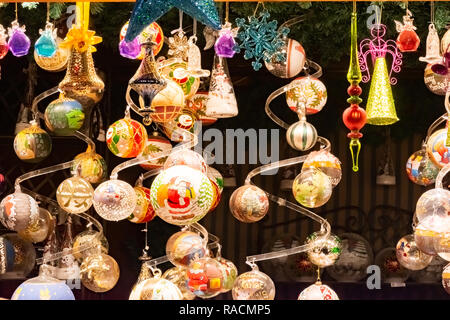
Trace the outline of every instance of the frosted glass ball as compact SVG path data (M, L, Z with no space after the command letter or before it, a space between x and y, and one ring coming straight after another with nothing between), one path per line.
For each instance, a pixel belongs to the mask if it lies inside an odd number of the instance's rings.
M92 199L94 194L94 190L89 182L82 178L77 176L66 179L57 187L56 196L58 203L62 209L70 213L79 213L86 212L92 205Z
M197 297L204 298L211 298L221 293L223 288L224 274L223 276L221 265L217 260L208 257L204 257L193 261L190 265L187 271L188 282L187 283L188 287Z
M55 220L49 211L43 208L39 208L39 217L36 223L29 226L25 229L17 233L23 239L35 243L44 242L42 241L46 240L53 231Z
M183 300L192 300L196 298L196 295L191 292L187 285L188 280L186 268L178 267L167 269L161 277L169 281L176 285L182 294L183 298Z
M442 273L442 284L445 290L449 295L450 293L450 264L448 264L444 269Z
M222 270L222 272L224 276L222 288L222 292L227 292L231 290L232 290L235 281L238 275L238 271L236 267L233 262L222 257L216 257L215 260L216 260L220 263Z
M7 196L1 201L0 206L0 222L7 228L11 230L17 231L21 231L32 225L36 224L39 218L39 208L37 203L32 197L27 194L20 192L16 192Z
M163 278L149 278L137 284L130 295L129 300L183 300L183 295L179 288L175 284L170 281Z
M301 151L305 151L310 149L316 144L318 137L317 131L314 126L304 120L300 120L289 127L286 133L286 139L289 145L296 150Z
M439 172L439 168L432 162L425 150L419 150L410 156L407 162L406 167L406 172L408 177L412 182L423 186L427 186L435 182L436 177Z
M305 244L313 243L312 248L307 251L308 257L311 262L321 268L327 267L335 263L339 257L342 250L342 246L340 238L333 234L331 234L326 238L319 238L320 233L314 232L306 240Z
M309 154L302 167L302 172L303 172L310 168L314 168L318 169L327 175L330 179L333 187L335 187L340 181L342 177L342 173L341 164L340 160L332 154L326 150L322 150L318 151L314 151Z
M310 169L303 170L294 180L292 188L294 199L302 205L309 208L315 208L324 205L330 198L332 194L332 186L331 179L326 174L319 170L314 168L308 168Z
M329 286L325 285L324 285L319 281L317 281L317 282L306 288L299 294L298 299L299 300L339 300L339 298L335 291L330 288Z
M74 158L74 163L71 168L72 174L80 177L92 184L96 184L101 182L105 180L107 176L107 166L105 161L102 156L89 150L79 154Z
M128 218L133 212L136 206L136 194L132 186L121 180L108 180L99 185L94 192L93 203L96 211L103 219L111 221L119 221Z
M168 156L161 157L165 154L169 154L171 152L172 148L170 141L163 137L154 133L153 135L148 138L146 146L140 156L146 156L159 157L159 158L154 160L150 160L146 162L139 165L146 170L150 170L163 167L164 164Z
M88 289L95 292L105 292L111 290L116 284L118 280L120 275L120 271L119 266L115 260L111 256L104 254L99 254L86 257L80 267L80 276L82 284Z
M271 278L267 275L257 270L253 270L242 274L238 276L234 283L232 290L232 294L233 300L274 300L275 296L275 286Z
M242 222L249 223L256 222L262 219L267 214L269 207L269 201L267 195L264 191L257 187L252 185L244 185L235 190L232 194L229 201L229 205L231 212L235 218Z
M419 222L423 220L426 217L430 216L434 216L445 217L450 216L450 191L445 189L440 188L436 188L427 191L421 195L417 203L416 208L416 215Z
M170 262L176 266L187 267L191 264L192 261L196 260L205 256L206 254L206 250L204 242L201 236L196 233L189 231L181 231L172 235L168 240L166 246L166 253L168 258Z
M145 223L151 221L156 215L154 210L151 204L150 193L150 189L142 186L135 186L134 189L136 193L136 206L132 214L128 219L130 222L137 223Z
M402 266L410 270L421 270L427 267L431 262L433 258L433 255L428 255L419 250L416 244L413 233L402 237L398 242L396 248L396 255L398 260Z
M78 234L73 240L73 244L72 249L74 250L73 254L74 258L81 262L85 258L93 254L97 254L99 251L104 254L108 254L109 247L109 243L104 235L98 237L99 233L98 231L91 230L87 230ZM84 249L87 247L89 249Z
M194 151L188 149L185 149L177 151L170 153L170 154L164 164L164 168L165 170L176 165L184 165L200 171L205 174L207 173L207 166L205 161L202 156L198 153Z

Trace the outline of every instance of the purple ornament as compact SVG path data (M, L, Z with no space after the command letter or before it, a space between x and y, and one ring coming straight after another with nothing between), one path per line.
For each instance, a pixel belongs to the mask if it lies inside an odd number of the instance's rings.
M437 63L431 66L432 71L437 74L442 75L446 75L449 73L450 65L450 52L446 52L443 56L442 63Z
M9 49L14 56L19 57L27 55L30 47L30 39L26 36L25 31L25 26L20 27L18 21L13 21L11 24L11 28L8 28L8 32L10 37L8 43Z
M135 39L130 42L126 42L125 39L119 42L119 51L122 56L131 59L136 59L139 55L141 51L141 46L139 42L138 37L135 38Z
M234 48L236 44L236 43L233 36L231 32L231 30L227 31L229 32L225 32L220 35L216 42L214 47L215 49L216 54L220 57L225 58L231 58L234 56L235 52Z

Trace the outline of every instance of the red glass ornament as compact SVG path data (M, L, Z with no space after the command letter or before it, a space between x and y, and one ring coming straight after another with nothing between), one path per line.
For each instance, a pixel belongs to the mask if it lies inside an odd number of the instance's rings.
M7 43L3 43L5 44L0 44L0 59L3 59L5 57L9 50L9 47Z
M349 138L350 136L354 131L358 131L363 128L366 123L366 117L367 119L366 111L362 108L357 105L358 104L351 104L343 113L343 121L345 125L348 129L352 131L348 136ZM358 134L362 136L361 132Z
M347 90L347 92L349 95L350 96L357 96L361 95L362 91L362 88L358 85L350 85Z
M415 52L419 46L420 42L420 39L414 30L408 30L404 29L398 36L396 42L397 46L401 52Z

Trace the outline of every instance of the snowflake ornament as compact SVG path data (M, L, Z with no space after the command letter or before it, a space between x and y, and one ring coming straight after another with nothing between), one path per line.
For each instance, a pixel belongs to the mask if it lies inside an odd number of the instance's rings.
M281 50L285 42L284 40L290 30L285 27L278 29L278 22L275 20L268 21L270 15L268 11L264 10L259 15L259 17L252 16L248 17L248 23L242 18L236 19L236 25L240 28L236 38L241 42L235 48L235 52L239 53L241 49L245 49L244 57L246 60L253 59L252 65L255 71L258 71L262 66L261 60L268 62L284 62L286 57Z

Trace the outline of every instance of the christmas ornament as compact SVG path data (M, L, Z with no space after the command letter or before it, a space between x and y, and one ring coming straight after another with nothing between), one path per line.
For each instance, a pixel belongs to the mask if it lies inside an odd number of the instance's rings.
M209 179L201 172L184 165L176 165L161 172L154 180L151 187L151 203L157 214L160 218L169 223L177 225L189 225L203 218L209 210L213 201L213 187Z
M129 26L125 38L126 41L130 41L137 37L142 30L151 22L155 21L163 15L173 7L183 10L184 12L202 23L211 27L217 30L221 28L219 16L213 0L196 1L192 0L171 0L167 1L159 0L139 0L136 3L131 16Z
M235 281L238 275L238 271L234 263L220 256L219 256L215 258L221 265L223 275L224 275L222 287L222 292L227 292L231 290L232 290Z
M284 62L287 56L283 54L282 49L285 44L286 35L290 32L289 28L283 27L278 30L277 21L275 20L268 21L270 15L267 10L263 10L257 18L255 15L248 17L248 23L242 18L236 18L236 25L240 28L236 38L241 42L235 47L235 52L240 53L241 49L245 50L244 57L246 60L253 59L252 65L255 71L257 71L262 67L261 60L268 63L275 63Z
M121 40L119 43L119 51L120 55L126 58L133 59L135 59L140 55L142 47L137 36L135 39L130 42L126 42L125 40Z
M302 173L310 168L315 168L326 174L330 178L333 188L340 182L342 176L341 163L338 158L333 155L328 151L323 149L319 151L314 151L310 153L303 164L302 169Z
M327 91L325 85L318 79L313 77L308 76L294 79L295 86L291 89L286 92L286 101L289 107L292 111L297 112L300 106L306 108L306 115L317 113L322 110L327 100Z
M3 25L0 25L0 59L2 59L5 57L9 50L9 46L7 40L6 30L4 29Z
M171 167L179 165L183 165L198 170L204 174L206 174L207 170L207 166L205 161L202 156L198 153L189 149L183 149L178 151L170 153L166 160L164 164L164 171Z
M132 158L141 154L145 147L148 138L146 129L143 125L127 116L113 123L108 129L106 136L106 142L109 149L116 156L124 158Z
M244 185L235 190L232 194L229 201L229 207L231 212L235 218L242 222L249 223L257 222L263 218L267 214L269 207L269 200L265 192L259 188L255 186L251 185Z
M192 110L197 118L202 122L202 126L208 126L214 124L217 120L217 118L206 116L206 109L209 96L208 92L200 92L196 91L198 92L190 98L186 100L186 108Z
M187 62L189 57L188 55L189 45L189 40L185 34L182 30L177 31L179 32L175 32L173 36L168 38L168 46L169 44L168 56L172 58L179 58L184 61ZM187 65L183 67L183 68L187 69ZM173 69L172 70L176 70L176 67Z
M210 209L209 212L212 212L217 207L219 203L221 198L221 194L218 186L214 181L210 179L211 183L213 187L213 201Z
M81 104L77 101L73 99L65 98L62 93L59 98L51 102L47 107L44 115L47 128L56 135L61 136L68 136L72 135L83 126L85 115Z
M410 156L406 164L406 172L409 179L413 182L419 185L426 186L433 184L439 171L439 170L430 159L426 151L422 149L416 152Z
M398 260L402 266L410 270L420 270L425 268L432 262L433 256L424 253L420 251L415 242L413 234L402 237L398 242L396 248L396 255Z
M245 273L238 276L235 281L232 290L232 294L233 300L274 300L275 296L275 286L271 278L267 275L263 273L256 269Z
M441 60L431 66L432 71L440 75L448 75L450 66L450 49L446 51L448 52L444 52Z
M28 226L27 228L23 230L18 232L18 235L23 239L30 242L37 243L42 242L48 238L53 231L55 220L49 211L45 209L40 207L39 210L39 215L38 219L36 223Z
M40 128L37 122L31 121L30 123L31 125L17 134L14 140L14 149L17 156L23 161L33 163L37 163L45 159L51 152L52 148L52 144L51 139L47 132L46 132Z
M163 129L164 133L173 141L177 142L181 142L186 140L186 135L185 131L187 131L191 134L194 134L195 124L198 119L197 119L195 115L190 109L184 108L180 114L173 120L166 124ZM182 131L178 129L184 129Z
M15 255L15 253L13 245L8 240L3 237L0 237L0 276L5 273L13 270Z
M1 195L5 192L7 188L7 183L8 185L6 178L3 174L4 173L0 173L0 195Z
M61 47L60 44L64 40L56 36L55 40L57 45L56 52L53 56L49 57L39 55L35 49L34 52L34 59L37 65L41 68L47 71L54 72L58 72L64 70L67 66L69 58L70 50L66 48Z
M397 46L401 52L415 52L419 46L420 42L420 39L414 30L418 29L413 25L414 18L413 20L412 16L412 12L407 9L406 14L403 18L403 23L398 21L394 20L396 25L396 29L399 34L396 42Z
M106 163L102 156L98 154L88 146L86 152L81 153L77 155L74 159L74 163L71 168L72 175L76 175L92 184L96 184L101 182L106 179L107 175L107 168Z
M9 49L14 56L19 57L27 55L30 47L30 40L25 33L25 25L20 26L17 20L15 20L11 23L11 27L8 27L8 31L9 39L8 43Z
M441 40L441 52L444 54L448 52L449 52L450 42L450 28L447 28L447 30L445 34L443 36Z
M450 293L450 264L448 264L444 269L442 273L442 284L445 290L449 295Z
M221 264L216 260L208 257L205 257L192 261L187 271L187 278L188 276L187 286L196 296L204 299L216 296L222 292L224 276L221 268Z
M305 64L306 58L305 50L300 43L295 40L283 37L284 44L280 49L282 55L286 57L280 61L277 61L277 59L272 58L270 62L264 61L267 69L270 72L274 75L281 78L291 78L295 76L301 72Z
M450 208L450 191L445 189L440 188L436 188L427 191L423 193L417 202L415 215L420 223L424 218L431 216L435 216L439 217L444 218L449 216Z
M36 224L39 218L39 208L37 203L32 197L24 193L17 191L9 195L4 198L3 199L0 204L0 222L7 228L11 230L18 231L24 230L30 226Z
M419 60L427 63L430 64L438 62L442 60L442 57L440 53L440 41L439 36L436 30L434 23L430 23L429 26L428 30L429 30L427 37L426 46L426 56L424 57L420 57Z
M144 29L135 39L129 42L125 41L125 37L128 27L129 21L127 21L121 29L120 34L119 51L122 56L132 59L143 59L145 55L145 48L141 48L141 44L150 41L155 43L153 50L153 55L155 56L159 53L162 48L164 41L164 36L162 28L155 22L153 22L146 27Z
M56 192L56 196L58 203L62 209L70 213L79 213L86 212L92 205L92 199L94 194L94 190L89 182L82 178L77 176L74 176L64 180L58 187Z
M136 193L136 206L132 214L128 219L130 222L137 223L145 223L151 221L155 216L155 212L151 204L150 197L150 189L142 186L135 186L134 189Z
M41 35L35 43L35 52L40 56L47 57L53 57L56 53L58 46L56 42L57 33L57 29L54 28L52 23L47 21L46 25L44 30L40 29L39 34Z
M431 64L428 64L424 72L424 81L426 86L429 90L435 94L445 96L447 89L447 88L449 81L447 76L438 74L433 72Z
M178 286L170 281L160 277L158 274L157 276L145 280L137 284L130 296L129 300L183 300L183 295Z
M171 145L170 141L160 135L156 131L148 138L146 146L142 152L141 156L148 156L150 155L156 158L155 160L151 160L146 162L139 165L146 170L150 170L163 167L167 157L160 157L164 154L170 153L172 149L172 145Z
M294 179L292 190L295 199L302 205L309 208L315 208L324 205L330 198L332 194L332 186L331 179L324 173L322 171L315 168L311 168L304 170Z
M299 295L297 300L339 300L339 298L335 291L330 288L329 286L325 285L323 285L321 281L318 280L317 282L303 290Z
M80 272L79 265L71 251L73 246L72 225L72 218L69 214L65 223L65 229L63 237L61 242L60 249L63 255L59 260L56 272L57 278L62 280L75 279L79 279Z
M74 295L68 285L63 281L61 281L50 276L50 271L46 270L49 266L42 265L38 276L23 282L14 292L10 300L75 300Z
M317 131L314 126L307 122L305 117L301 119L301 120L291 125L288 129L286 133L286 139L289 145L296 150L302 151L306 151L312 148L316 144L318 136Z
M31 242L24 240L19 237L17 233L8 233L1 236L8 241L13 246L14 252L14 263L11 272L7 272L3 277L12 278L23 278L27 276L33 269L35 265L36 261L36 252L34 247Z
M168 79L173 81L179 85L183 91L185 99L188 99L194 95L197 91L200 85L200 81L198 77L195 77L188 72L188 63L183 61L179 62L176 62L169 64L161 69L162 76ZM183 53L184 54L188 54L187 48Z
M435 250L440 258L441 258L447 261L450 261L450 229L446 228L445 232L440 232L438 240L434 243L435 247ZM448 225L445 227L449 227ZM448 219L445 220L448 221Z
M224 179L221 173L216 169L210 166L208 166L207 171L207 175L210 180L217 185L218 189L219 189L219 193L222 193L224 186Z
M319 237L321 234L315 232L308 236L305 244L309 244L312 243L312 248L307 251L308 257L310 261L318 267L322 268L330 266L336 262L340 255L342 248L341 240L336 236L332 234L327 238Z
M152 102L151 107L152 113L150 113L150 117L152 121L160 123L166 123L171 121L175 119L181 112L185 104L185 97L183 89L174 81L165 79L166 83L166 87L159 92L154 98Z
M86 257L80 267L80 276L82 284L89 290L99 293L111 290L116 284L120 275L120 270L118 264L111 256L104 254L93 254Z
M393 40L384 40L383 38L386 32L386 26L381 24L375 24L371 30L372 39L364 39L360 44L359 62L361 60L361 71L367 74L361 78L363 82L369 82L370 76L367 61L367 55L370 53L374 65L374 69L366 108L367 114L367 123L374 125L391 125L399 120L396 114L395 106L391 88L391 84L397 84L397 79L391 76L392 72L400 72L402 61L402 55L397 49L397 47ZM391 54L393 59L390 72L388 72L386 57L387 53Z
M162 276L162 278L168 280L177 286L181 293L183 298L183 300L192 300L196 298L196 295L192 293L188 287L187 286L188 279L186 269L181 267L176 267L166 270Z
M444 218L442 216L434 215L430 215L425 217L418 223L414 233L415 239L416 244L419 250L426 254L434 256L438 254L437 253L436 248L440 241L441 237L441 233L450 230L450 220L448 217Z
M98 254L99 250L103 254L108 254L109 246L108 242L106 238L103 234L99 237L99 232L92 230L87 230L78 234L73 240L73 254L74 258L80 262L84 260L87 256ZM85 249L86 247L90 247L89 249Z
M202 238L196 233L189 231L181 231L172 235L167 242L166 247L166 254L170 262L176 266L183 267L188 267L192 261L202 258L206 255L206 250L204 242Z
M408 278L410 274L410 271L402 266L397 259L396 254L396 248L383 248L377 255L375 259L375 265L379 266L381 270L381 278L384 283L404 283Z
M103 219L111 221L118 221L129 217L133 212L136 206L136 193L132 187L127 183L121 180L109 180L102 183L95 189L93 199L93 204L96 211Z
M428 155L433 162L437 167L441 168L450 162L450 145L448 148L446 145L447 133L448 129L439 129L432 134L428 139L427 143L426 148Z
M227 22L223 26L219 32L217 40L215 42L214 47L216 55L222 58L231 58L235 55L235 50L236 42L234 38L236 37L238 32L238 28L232 29L231 23Z

